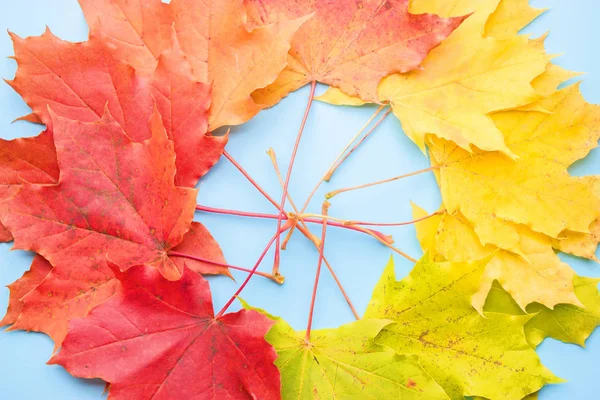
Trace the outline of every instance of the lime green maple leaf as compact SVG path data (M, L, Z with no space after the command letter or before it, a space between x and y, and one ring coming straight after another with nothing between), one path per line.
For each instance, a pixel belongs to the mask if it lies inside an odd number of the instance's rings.
M597 287L600 279L575 276L572 280L576 295L585 308L567 304L557 304L553 310L537 303L530 304L527 308L527 312L535 316L524 326L527 339L531 346L535 348L546 338L550 337L563 342L577 344L583 347L586 340L600 323L600 294ZM496 282L492 288L485 303L484 310L515 315L523 315L522 311L507 292Z
M416 355L424 369L441 385L452 399L462 399L466 396L479 396L492 399L517 400L537 391L545 384L562 382L542 365L537 355L525 339L524 326L532 317L494 313L487 313L484 318L471 306L471 297L478 289L481 277L487 261L472 263L435 263L426 255L417 264L409 276L401 281L396 281L392 260L388 266L374 292L365 317L391 319L397 323L384 327L375 342L390 347L398 353Z
M374 339L384 327L392 323L391 321L367 319L355 322L333 329L312 330L309 343L305 338L305 331L296 331L284 320L270 315L262 310L253 308L277 321L266 336L266 340L274 347L279 357L275 362L280 371L282 383L282 399L400 399L405 400L428 399L448 399L444 391L420 366L417 357L400 355L386 347L375 344Z

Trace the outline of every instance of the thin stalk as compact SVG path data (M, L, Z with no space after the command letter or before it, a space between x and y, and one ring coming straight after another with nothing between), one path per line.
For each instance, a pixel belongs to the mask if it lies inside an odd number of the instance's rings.
M316 81L312 81L308 101L303 119L301 123L293 150L288 169L279 208L279 216L277 226L277 232L280 232L282 221L282 216L284 212L285 203L287 196L290 179L294 164L295 159L299 145L314 98L314 95L316 87ZM276 245L273 269L273 275L279 275L280 249L280 236L278 235L276 239Z
M250 176L248 172L244 170L244 168L226 151L224 151L224 155L246 178L263 196L277 208L283 210L283 207L280 208L276 201Z
M179 257L201 262L213 265L224 267L231 269L248 273L251 273L251 270L244 268L222 263L207 259L186 254L172 251L167 254L172 257ZM278 279L271 274L266 273L258 271L256 271L255 274L272 280L279 284L283 284L284 280L282 279Z
M340 189L330 192L326 194L326 198L330 199L336 195L342 193L356 190L370 187L391 182L414 176L428 172L433 170L439 168L439 166L434 166L428 168L416 171L391 178L383 180L365 184L347 188Z
M278 216L274 214L257 213L217 208L199 205L197 205L195 210L206 212L221 214L264 219L272 219L277 220ZM331 221L328 225L355 231L363 232L365 231L348 224L348 221L339 222ZM317 224L323 224L322 219L314 218L305 218L301 215L295 214L297 218L306 222ZM387 238L384 234L380 232L372 230L368 230L380 237ZM282 219L288 220L290 219L290 215L284 215ZM393 244L393 241L389 242Z
M433 217L441 214L443 212L440 211L433 213L423 217L409 221L404 222L390 223L380 223L360 221L347 221L346 223L347 225L380 226L403 226L412 225L423 221Z
M320 180L317 183L309 195L300 212L303 213L306 209L319 188L329 175L330 171L335 168L336 165L344 155L345 153L371 123L376 117L383 109L386 105L381 105L363 126L354 137L350 140L346 146L334 161L330 167Z
M335 281L352 312L356 319L359 321L360 317L348 295L343 286L337 275L330 264L325 256L323 256L323 260ZM320 243L319 239L314 236L309 230L302 226L298 226L298 230L302 232L306 238L314 244L317 249L320 247Z
M325 181L329 182L332 176L345 160L366 140L385 119L392 111L390 107L382 116L363 137L359 141L359 142L355 144L353 148L348 151L337 163L333 168L329 170L324 179Z
M325 218L323 223L321 239L319 251L319 256L316 274L313 289L308 320L306 332L305 340L308 344L310 341L310 337L316 300L316 296L319 282L321 269L323 261L323 257L325 242L327 227L327 219ZM329 205L330 205L326 200L322 207L322 214L327 216Z
M300 225L297 223L292 226L287 235L282 248L286 245L289 240L290 235L295 227L310 241L312 242L317 249L319 249L321 244L318 238L316 238L308 228L302 215L297 212L298 210L290 195L289 197L290 203L297 214L298 214ZM339 288L356 319L361 319L344 288L337 276L337 275L323 254L323 260ZM278 165L275 152L271 150L269 153L270 158L271 158L276 175L277 176L281 186L283 187L283 180ZM326 217L317 223L325 224L330 221L325 222Z
M215 318L216 319L220 318L227 310L243 290L247 285L259 266L276 239L283 231L288 229L291 225L290 221L287 221L277 232L270 240L263 251L252 269L247 277L234 294L217 314Z
M244 217L258 218L267 219L277 219L278 217L277 215L273 214L260 213L248 212L233 210L217 208L199 205L197 205L195 210L205 212L223 214L228 215L232 215Z
M348 225L347 221L330 217L326 217L330 226L343 227L347 229L361 232L381 238L391 245L394 241L389 237L378 231L369 230L365 232L365 228L361 229ZM318 223L322 225L324 216L319 214L314 214L321 220L308 217L312 214L302 214L298 209L291 198L288 192L288 198L300 222L306 229L308 232L308 228L304 222ZM284 183L277 161L275 153L271 148L268 153L272 162L272 164L281 186L283 187ZM281 250L285 250L293 232L298 225L296 224L289 230L281 246Z

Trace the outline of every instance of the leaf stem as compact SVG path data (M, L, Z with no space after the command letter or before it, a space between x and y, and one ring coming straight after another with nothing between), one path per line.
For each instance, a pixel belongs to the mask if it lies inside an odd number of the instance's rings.
M348 151L337 163L334 167L329 170L324 179L324 180L328 182L336 171L347 158L366 140L385 119L392 111L390 107L382 116L362 138L355 144L353 148Z
M195 210L205 212L221 214L255 218L270 219L276 219L279 217L275 214L257 213L252 212L248 212L233 210L197 205ZM287 216L283 218L287 219Z
M219 319L227 310L247 285L266 255L278 236L284 231L291 227L291 221L287 221L276 233L270 240L262 252L260 256L251 270L249 274L234 294L217 314L215 319ZM274 274L272 275L279 276Z
M356 190L370 187L395 181L414 176L428 172L439 168L439 166L434 166L398 176L379 181L369 183L347 188L340 189L330 192L326 194L326 198L330 199L336 195L342 193Z
M197 205L195 210L206 212L247 217L255 218L272 219L277 220L278 216L274 214L256 213L209 207L207 206ZM334 221L328 222L329 225L350 230L362 232L364 233L364 231L347 223L350 221L338 220L344 222L336 222ZM298 219L307 222L317 224L323 224L322 219L316 218L306 218L302 215L294 214ZM387 240L390 244L394 242L390 240L383 233L372 230L368 230L376 235ZM289 221L290 216L286 214L282 218Z
M439 211L430 214L420 218L409 221L392 223L378 223L374 222L356 221L347 221L346 224L349 225L377 226L403 226L412 225L417 223L428 219L441 214L443 211Z
M325 256L323 256L323 260L335 281L352 312L356 319L359 321L360 317L355 308L337 275L330 264ZM314 244L317 249L320 247L320 243L319 239L314 236L308 229L302 226L297 226L299 231L304 234L305 237Z
M320 180L317 183L309 195L302 208L300 212L304 212L312 199L321 185L330 175L330 171L335 168L337 163L341 160L345 153L371 123L376 117L383 109L386 105L381 105L363 126L355 136L350 140L346 146L334 161L330 167Z
M282 198L279 207L279 214L277 226L277 232L280 232L282 222L282 218L284 211L285 203L287 196L290 179L294 164L295 159L299 145L306 123L314 99L314 95L316 87L316 81L312 81L310 89L309 97L304 116L300 126L290 161L283 189ZM278 275L280 258L280 236L277 234L273 271L273 275Z
M316 274L313 289L308 320L306 332L305 340L308 344L310 341L310 337L312 325L317 292L320 276L321 269L324 257L324 250L327 227L327 218L325 218L323 224L320 244L319 251L319 256ZM322 207L322 214L326 216L330 205L326 200Z
M179 257L201 262L218 266L224 267L235 270L244 272L251 273L251 270L244 268L222 263L207 259L186 254L177 252L169 251L168 255L172 257ZM277 278L271 274L258 271L254 274L270 279L279 284L283 284L285 280L281 276Z
M291 229L290 229L282 247L284 249L294 228L297 228L308 240L312 242L318 250L320 247L320 242L318 238L316 238L308 228L302 215L298 213L296 206L289 194L288 195L290 202L294 210L299 216L300 225L297 223L293 225ZM324 255L323 260L339 288L356 319L361 319L337 275ZM278 165L275 152L271 149L268 153L281 186L283 187L283 180ZM325 224L325 220L321 220L320 223Z
M224 155L246 178L263 196L277 208L283 212L283 207L280 207L274 199L264 190L234 158L226 151L224 151Z

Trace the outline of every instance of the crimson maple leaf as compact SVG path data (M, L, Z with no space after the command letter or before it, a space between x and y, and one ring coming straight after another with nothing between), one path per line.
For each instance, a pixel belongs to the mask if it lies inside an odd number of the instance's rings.
M190 228L196 205L197 190L175 186L175 155L172 142L168 138L157 110L153 114L149 124L152 137L144 142L134 143L107 109L104 118L94 123L75 121L51 114L60 175L59 184L45 186L24 184L16 195L0 203L0 216L15 238L15 248L35 251L54 265L77 265L79 269L98 268L107 257L124 269L143 264L157 267L167 279L180 279L183 268L169 259L168 252L182 241L183 236Z
M118 275L123 285L121 290L105 303L93 309L87 318L72 321L61 351L48 362L62 365L74 376L86 378L100 378L110 383L109 400L178 399L280 399L280 379L278 370L273 363L276 357L275 351L263 338L274 322L254 311L244 310L215 317L208 283L199 275L187 269L181 280L174 282L165 281L154 268L136 267Z

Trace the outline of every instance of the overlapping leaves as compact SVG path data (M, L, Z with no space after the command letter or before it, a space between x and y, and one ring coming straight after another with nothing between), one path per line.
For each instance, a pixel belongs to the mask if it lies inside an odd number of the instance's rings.
M597 280L580 277L556 255L555 250L593 259L600 237L600 185L597 177L572 177L566 169L598 146L600 110L586 103L576 85L557 91L559 84L576 75L551 63L541 40L518 35L520 29L541 13L523 0L446 1L430 0L383 0L291 2L264 0L133 0L79 0L92 32L87 42L69 44L48 32L25 40L13 35L18 71L10 84L34 111L26 120L46 124L46 130L36 137L0 143L0 241L15 240L15 247L37 252L30 271L12 285L9 311L0 324L48 333L59 351L52 360L76 376L103 379L110 383L109 398L353 398L460 399L464 397L516 399L534 395L543 385L560 381L542 366L533 349L547 336L582 345L600 321ZM243 123L303 85L318 81L333 86L321 99L336 104L388 103L409 137L429 154L444 202L439 213L417 224L417 235L426 254L408 277L398 283L390 264L376 288L363 320L334 329L296 331L284 321L252 310L214 315L209 285L199 274L229 274L222 252L206 228L193 220L197 190L192 189L222 155L228 138L209 133L218 127ZM425 210L415 208L415 217L427 217Z

